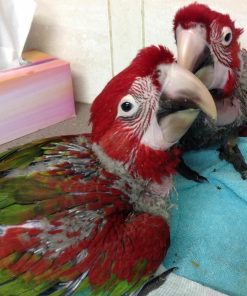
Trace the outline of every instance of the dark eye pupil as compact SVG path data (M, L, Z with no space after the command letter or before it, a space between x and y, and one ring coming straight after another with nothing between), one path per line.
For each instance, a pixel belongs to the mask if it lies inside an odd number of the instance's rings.
M156 72L157 76L159 77L161 74L161 70L159 68Z
M227 33L224 39L226 41L224 42L229 42L231 38L231 33Z
M130 111L131 110L133 106L132 103L128 102L123 102L121 105L121 109L126 112Z

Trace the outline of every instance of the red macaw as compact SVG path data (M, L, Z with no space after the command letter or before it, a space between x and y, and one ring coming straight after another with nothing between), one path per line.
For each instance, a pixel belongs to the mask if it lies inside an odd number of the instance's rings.
M247 176L247 165L237 145L236 141L240 126L246 122L247 116L247 54L246 50L240 50L239 37L243 30L236 27L234 23L229 16L212 10L207 6L202 4L194 3L179 10L176 14L174 20L174 31L177 44L178 59L178 63L194 73L198 76L211 92L214 98L217 109L217 122L211 122L202 112L198 117L189 131L181 141L182 146L185 150L198 149L209 146L216 143L221 145L220 150L220 158L229 161L241 175L244 180ZM199 182L205 179L192 170L182 161L178 169L182 174L189 178Z
M216 109L212 98L204 85L192 74L175 64L172 54L165 48L152 46L142 50L128 67L110 81L94 102L91 109L92 133L41 140L11 150L0 154L0 295L10 296L21 295L29 296L88 295L137 295L142 286L150 280L166 254L169 244L168 207L169 203L168 195L172 187L172 177L179 160L179 149L171 147L187 130L198 114L198 109L177 110L173 111L168 108L163 114L167 102L190 96L192 101L209 115L216 117ZM159 108L162 93L162 109Z

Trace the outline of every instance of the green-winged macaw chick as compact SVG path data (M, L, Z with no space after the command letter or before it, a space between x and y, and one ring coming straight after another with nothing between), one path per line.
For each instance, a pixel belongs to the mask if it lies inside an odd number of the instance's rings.
M168 207L169 203L168 196L172 186L172 176L178 163L180 154L177 148L172 147L188 129L195 119L200 108L215 119L216 110L213 100L206 88L193 74L175 64L172 54L164 47L151 46L140 51L136 57L128 67L110 81L93 103L91 110L92 133L73 136L68 136L42 140L13 149L0 155L0 295L56 296L61 295L137 295L143 285L150 280L166 254L169 244ZM162 111L166 106L166 102L180 100L184 98L191 100L195 109Z
M214 144L220 144L220 158L231 162L244 179L247 177L247 165L237 146L236 142L239 128L247 120L247 52L244 50L241 51L238 39L243 30L236 28L234 23L229 16L212 10L208 6L201 4L193 3L179 10L175 16L174 21L174 31L177 45L178 63L182 66L193 72L207 86L214 98L217 110L217 121L213 122L206 117L205 114L201 113L188 132L181 140L181 144L185 150L199 149ZM186 177L200 182L205 179L193 171L182 161L178 170Z

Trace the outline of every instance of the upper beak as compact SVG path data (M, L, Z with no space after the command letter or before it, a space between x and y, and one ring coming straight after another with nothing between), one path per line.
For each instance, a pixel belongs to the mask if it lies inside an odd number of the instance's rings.
M215 63L214 55L211 52L210 46L206 40L206 29L197 25L193 27L188 29L184 29L179 25L176 30L177 50L177 60L179 65L187 69L195 74L204 84L209 90L216 89L223 89L229 77L229 68L221 63Z
M194 72L201 62L203 58L205 49L209 47L208 46L206 40L206 33L205 29L198 26L199 25L188 29L184 29L179 25L176 30L177 50L177 58L178 64L192 72Z
M195 104L206 114L214 120L218 119L217 118L217 112L215 103L211 95L206 87L194 74L175 63L163 66L165 73L160 79L161 84L163 76L164 81L162 87L162 91L166 97L173 99L183 99L191 101Z
M162 104L165 104L167 99L180 101L183 99L190 101L193 103L214 120L216 120L217 116L216 106L212 97L208 90L205 86L194 74L175 63L167 65L164 65L160 67L161 74L158 81L162 84L162 92L160 102L161 109L159 111L162 115ZM159 123L163 136L167 148L173 145L180 140L180 139L187 131L196 119L199 112L198 108L188 108L190 109L180 110L172 113L166 114L159 119Z

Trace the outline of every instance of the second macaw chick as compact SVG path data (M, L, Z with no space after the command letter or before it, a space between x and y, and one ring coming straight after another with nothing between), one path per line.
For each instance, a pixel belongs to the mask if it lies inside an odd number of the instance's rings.
M240 126L247 121L247 54L246 50L240 50L240 45L238 40L243 30L236 27L234 23L229 16L212 10L208 6L201 4L194 3L179 10L174 19L174 31L177 45L178 59L178 63L197 75L212 93L217 109L217 122L212 122L202 112L198 117L186 135L182 138L180 142L184 150L200 149L215 144L219 144L220 158L229 161L241 175L245 180L247 177L247 165L237 145L237 139ZM178 169L181 174L190 179L200 182L206 180L196 172L192 170L182 161Z
M175 63L172 55L166 48L152 46L142 50L128 67L111 80L93 103L91 110L92 133L74 136L68 136L42 140L13 149L0 155L0 295L11 296L27 295L32 296L83 296L105 296L138 295L143 285L151 280L156 270L162 262L169 246L168 196L172 186L172 177L179 159L179 154L176 148L172 147L188 129L198 113L198 109L179 110L163 109L171 101L189 97L200 108L215 118L216 110L213 100L205 86L190 72L180 67Z

